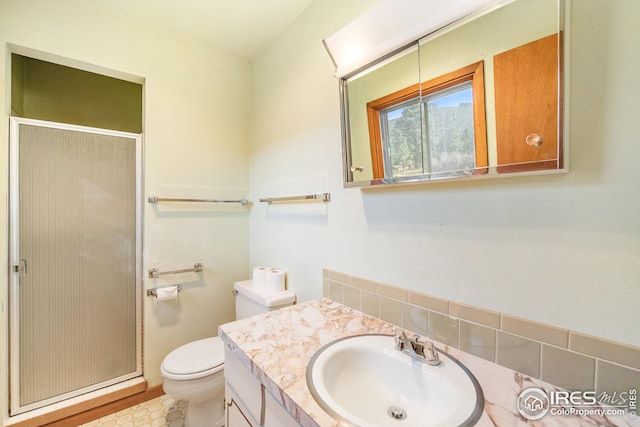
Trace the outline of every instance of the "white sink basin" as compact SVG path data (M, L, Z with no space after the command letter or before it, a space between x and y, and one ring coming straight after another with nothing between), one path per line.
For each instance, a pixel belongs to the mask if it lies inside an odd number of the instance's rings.
M314 398L325 411L347 426L382 427L470 426L475 424L482 414L484 403L482 390L474 376L458 361L440 350L440 365L431 366L396 349L393 335L361 335L337 340L321 348L312 358L307 368L307 384Z

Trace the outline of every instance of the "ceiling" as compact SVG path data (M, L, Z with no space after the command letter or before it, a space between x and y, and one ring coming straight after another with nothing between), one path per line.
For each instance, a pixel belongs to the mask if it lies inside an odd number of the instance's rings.
M83 0L86 2L148 24L194 41L208 44L230 52L248 60L254 58L287 28L313 0Z

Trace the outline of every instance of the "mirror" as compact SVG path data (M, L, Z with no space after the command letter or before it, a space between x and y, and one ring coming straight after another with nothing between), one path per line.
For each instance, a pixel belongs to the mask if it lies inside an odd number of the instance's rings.
M446 179L474 179L519 174L532 174L566 172L563 138L563 40L564 0L515 0L506 4L481 10L434 32L341 79L341 90L345 187L359 187L432 181Z

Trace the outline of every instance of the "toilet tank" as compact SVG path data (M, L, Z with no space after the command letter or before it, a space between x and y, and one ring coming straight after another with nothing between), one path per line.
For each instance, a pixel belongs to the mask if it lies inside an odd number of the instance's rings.
M274 292L268 291L263 287L254 287L252 280L247 280L234 283L236 316L237 320L279 309L288 306L293 305L296 299L295 293L288 290Z

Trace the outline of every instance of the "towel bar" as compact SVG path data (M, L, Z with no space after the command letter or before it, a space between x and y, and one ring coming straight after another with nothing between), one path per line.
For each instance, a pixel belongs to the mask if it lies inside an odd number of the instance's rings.
M237 203L243 206L251 206L251 202L245 199L235 200L226 200L204 199L178 198L165 198L154 196L148 197L148 202L152 204L157 204L160 202L193 202L214 203L218 203L233 204Z
M330 193L323 193L319 194L315 194L296 196L285 197L267 198L263 198L258 200L261 202L265 202L269 204L276 202L292 202L299 201L320 200L325 202L329 202L331 200Z
M203 272L203 263L195 263L193 268L160 272L158 268L153 268L148 270L148 278L156 278L161 275L172 274L177 274L189 272Z

